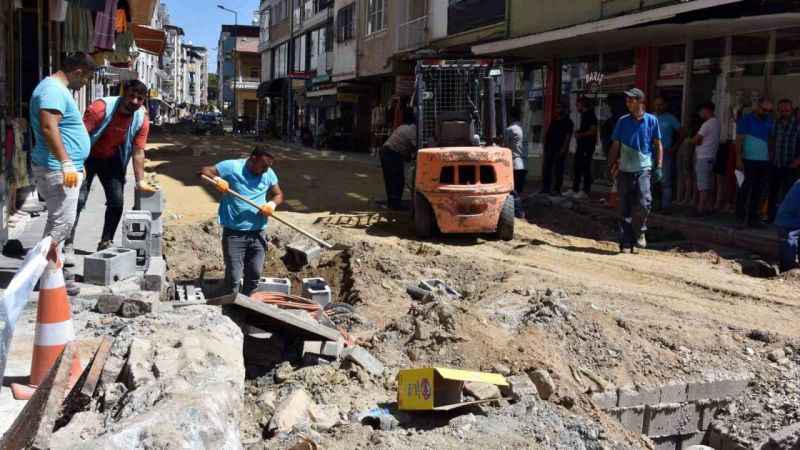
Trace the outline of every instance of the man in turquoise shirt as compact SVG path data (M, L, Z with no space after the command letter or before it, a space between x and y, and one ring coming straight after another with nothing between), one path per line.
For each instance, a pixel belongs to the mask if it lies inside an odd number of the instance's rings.
M769 144L770 136L774 127L774 122L772 117L773 105L769 99L761 98L753 112L743 116L737 123L736 153L737 157L737 170L744 171L744 180L737 195L736 204L736 216L747 227L760 228L764 226L759 217L759 207L770 170L770 155Z
M256 288L263 268L267 247L265 232L269 218L279 204L283 202L283 193L279 186L277 176L272 168L275 158L262 147L256 147L248 159L230 160L223 161L213 166L204 167L199 174L214 179L218 190L223 193L218 212L220 224L223 228L222 242L225 267L225 287L230 292L242 292L247 296ZM257 209L232 195L224 195L232 190L261 206Z
M661 185L661 190L662 194L661 205L661 209L670 209L672 201L673 184L675 169L677 149L677 145L680 144L681 124L673 114L669 112L669 104L667 100L662 97L657 97L654 102L654 105L661 135L663 151L663 179Z
M619 196L621 220L620 231L620 249L627 247L633 250L634 245L644 249L647 244L646 238L647 220L652 206L651 177L652 172L657 183L662 181L662 171L661 167L663 151L658 120L654 115L645 112L645 93L636 87L625 92L626 104L630 114L621 117L616 124L612 137L613 142L609 153L608 162L612 177L616 177ZM638 203L642 211L638 237L635 236L633 224L633 208Z
M46 202L48 214L44 234L53 238L48 258L54 261L60 258L59 247L69 236L74 225L84 161L88 156L91 144L88 133L84 126L81 113L70 91L80 89L88 83L97 67L91 57L84 52L66 56L62 69L41 81L34 90L30 102L30 120L35 140L35 146L32 151L33 172L39 194ZM78 294L73 284L69 282L67 288L71 295Z

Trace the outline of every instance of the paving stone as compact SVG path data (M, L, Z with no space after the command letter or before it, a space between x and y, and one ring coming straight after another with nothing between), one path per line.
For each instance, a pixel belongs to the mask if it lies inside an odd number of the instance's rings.
M165 208L165 196L163 195L163 191L159 190L153 193L142 192L137 190L136 193L136 200L138 205L138 209L151 212L152 213L163 213Z
M144 274L143 281L143 290L159 292L166 287L166 262L163 257L151 257L148 263L148 267Z
M652 437L682 435L698 431L699 413L696 405L692 404L681 404L673 403L669 404L648 405L646 408L645 425L645 434Z
M607 390L609 391L600 392L592 394L591 398L597 407L603 410L607 410L613 408L617 406L618 394L617 390Z
M636 433L642 434L644 430L646 410L645 406L638 406L619 408L614 408L609 410L609 414L616 418L626 430Z
M345 350L343 354L343 359L352 361L362 367L373 376L379 376L383 374L385 368L383 364L373 356L365 349L359 346L358 346Z
M336 359L339 357L342 350L343 345L341 341L305 341L303 344L303 351L302 356L306 356L308 354L318 355Z

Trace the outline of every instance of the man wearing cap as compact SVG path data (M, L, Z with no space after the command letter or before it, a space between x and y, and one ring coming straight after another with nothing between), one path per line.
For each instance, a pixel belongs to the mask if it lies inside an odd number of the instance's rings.
M647 244L645 233L647 229L647 219L651 210L652 201L651 186L651 173L657 183L662 179L662 166L663 150L658 119L653 115L645 112L645 93L636 87L625 92L627 109L630 113L621 117L616 124L612 137L613 142L609 155L609 167L612 175L617 177L621 217L620 238L620 249L627 247L633 249L634 241L638 247L645 248ZM632 214L635 202L641 206L642 214L639 235L635 237Z

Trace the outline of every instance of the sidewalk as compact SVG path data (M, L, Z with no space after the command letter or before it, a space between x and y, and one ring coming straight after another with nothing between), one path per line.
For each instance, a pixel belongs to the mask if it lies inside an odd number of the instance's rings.
M8 429L27 402L14 400L8 385L14 377L23 377L29 375L35 328L35 321L38 302L38 293L34 292L16 325L16 329L11 345L5 372L4 386L0 387L0 434ZM99 241L104 220L105 204L105 196L99 180L95 180L85 209L80 218L75 238L76 264L71 270L77 274L83 274L83 256L94 252ZM24 228L18 231L16 238L20 240L26 250L31 248L41 239L48 214L44 212L37 217L31 217ZM22 260L0 255L0 295L21 265ZM130 209L133 205L133 173L131 169L128 173L125 194L125 209ZM102 288L79 283L81 290L80 299L102 292ZM115 238L115 245L121 243L121 233L118 228ZM73 309L77 302L73 301Z

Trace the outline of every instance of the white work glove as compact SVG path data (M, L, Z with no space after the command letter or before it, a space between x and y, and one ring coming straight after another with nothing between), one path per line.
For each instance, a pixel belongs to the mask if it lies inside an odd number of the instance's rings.
M260 212L263 216L268 218L272 216L274 212L277 207L276 203L272 201L269 201L269 202L260 208Z
M74 188L78 186L79 178L79 174L76 170L72 162L73 161L65 161L61 163L62 167L61 169L63 177L63 184L65 188Z

